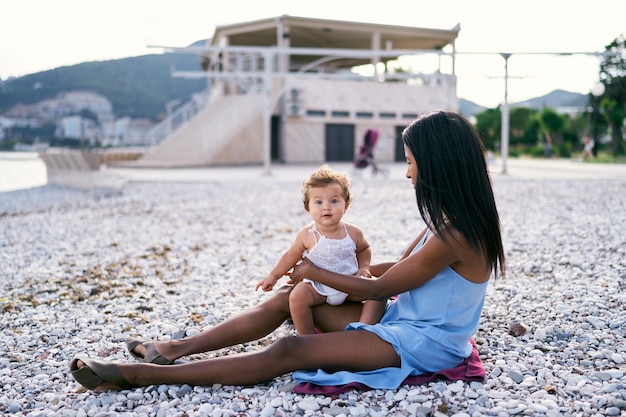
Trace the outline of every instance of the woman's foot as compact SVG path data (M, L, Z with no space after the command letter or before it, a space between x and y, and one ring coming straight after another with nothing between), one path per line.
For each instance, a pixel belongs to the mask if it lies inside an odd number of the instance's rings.
M70 365L70 371L75 380L81 384L85 388L96 391L111 390L120 390L134 387L121 373L116 363L103 361L102 360L86 358L75 358Z
M161 365L170 365L174 363L174 360L170 360L166 358L159 352L155 348L154 342L139 338L135 337L126 340L126 345L129 352L133 357L144 363L151 363Z

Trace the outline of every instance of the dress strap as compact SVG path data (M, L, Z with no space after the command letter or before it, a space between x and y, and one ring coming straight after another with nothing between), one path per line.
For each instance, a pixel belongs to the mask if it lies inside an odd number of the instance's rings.
M309 234L310 233L314 235L316 240L316 245L317 243L317 236L319 235L320 237L325 236L317 229L315 221L309 230ZM344 239L348 236L351 240L351 237L348 232L347 226L342 221L342 223L344 230L346 236L342 239Z
M313 235L315 239L315 243L317 246L318 240L318 235L322 236L320 232L318 230L314 221L313 224L309 230L309 233L313 234Z
M351 236L350 236L346 225L344 224L346 223L342 223L343 225L344 230L347 238L348 236L351 240Z
M414 253L422 247L428 237L430 232L430 228L427 228L426 233L425 231L424 235L418 243L414 248L411 253Z

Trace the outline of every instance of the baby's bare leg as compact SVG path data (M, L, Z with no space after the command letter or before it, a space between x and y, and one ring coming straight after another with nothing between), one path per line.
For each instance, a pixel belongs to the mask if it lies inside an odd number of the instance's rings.
M375 324L379 322L383 315L385 311L387 302L385 300L381 301L375 300L367 300L364 304L361 315L358 321L365 324Z
M297 331L300 335L311 334L315 334L315 328L312 309L315 306L322 304L326 302L326 297L317 292L310 283L304 282L294 286L289 297L289 305L291 316Z

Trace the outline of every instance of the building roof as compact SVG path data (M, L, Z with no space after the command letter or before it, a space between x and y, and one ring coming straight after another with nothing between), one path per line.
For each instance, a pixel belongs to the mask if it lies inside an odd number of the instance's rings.
M284 15L276 17L216 27L214 35L210 41L212 46L218 46L223 38L228 38L228 46L279 46L280 33L283 32L283 37L289 39L289 47L294 48L355 49L372 50L373 34L378 33L380 37L379 49L408 50L440 50L447 45L453 46L460 30L460 24L449 30L390 25L297 17ZM336 68L348 68L357 65L371 63L370 59L345 58L334 62ZM291 55L292 62L304 64L320 57L311 55L303 56ZM395 59L396 55L378 58L382 61Z

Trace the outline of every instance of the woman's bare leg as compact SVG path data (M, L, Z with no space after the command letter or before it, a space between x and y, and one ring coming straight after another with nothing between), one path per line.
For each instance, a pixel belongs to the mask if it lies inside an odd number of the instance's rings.
M293 287L285 286L276 291L275 295L258 305L240 314L226 320L193 336L187 338L168 341L154 341L154 348L164 357L170 360L174 360L192 354L206 352L258 339L265 336L277 328L290 316L289 307L289 295ZM362 308L362 303L351 303L347 302L339 306L320 305L313 308L313 315L316 328L325 332L340 331L344 330L347 324L354 321L358 321ZM145 355L145 348L140 345L135 348L136 354Z
M342 305L332 306L326 303L320 305L313 308L313 315L316 328L324 332L330 332L343 331L348 324L359 320L363 307L363 303L359 302L344 302Z
M186 338L167 341L154 341L154 347L162 356L170 360L174 360L192 354L206 352L258 339L267 335L281 325L289 316L289 309L288 300L292 287L286 286L277 290L274 296L258 305L197 334ZM145 355L145 348L140 345L133 350L140 355Z
M278 376L297 370L313 370L321 368L331 371L342 370L358 371L400 366L400 359L392 346L373 333L363 330L346 331L312 335L286 337L278 340L269 347L260 351L226 356L191 362L181 365L163 366L148 364L118 364L118 369L132 385L145 386L156 384L175 384L208 385L219 383L229 385L250 385L266 382ZM99 389L113 388L103 384Z

